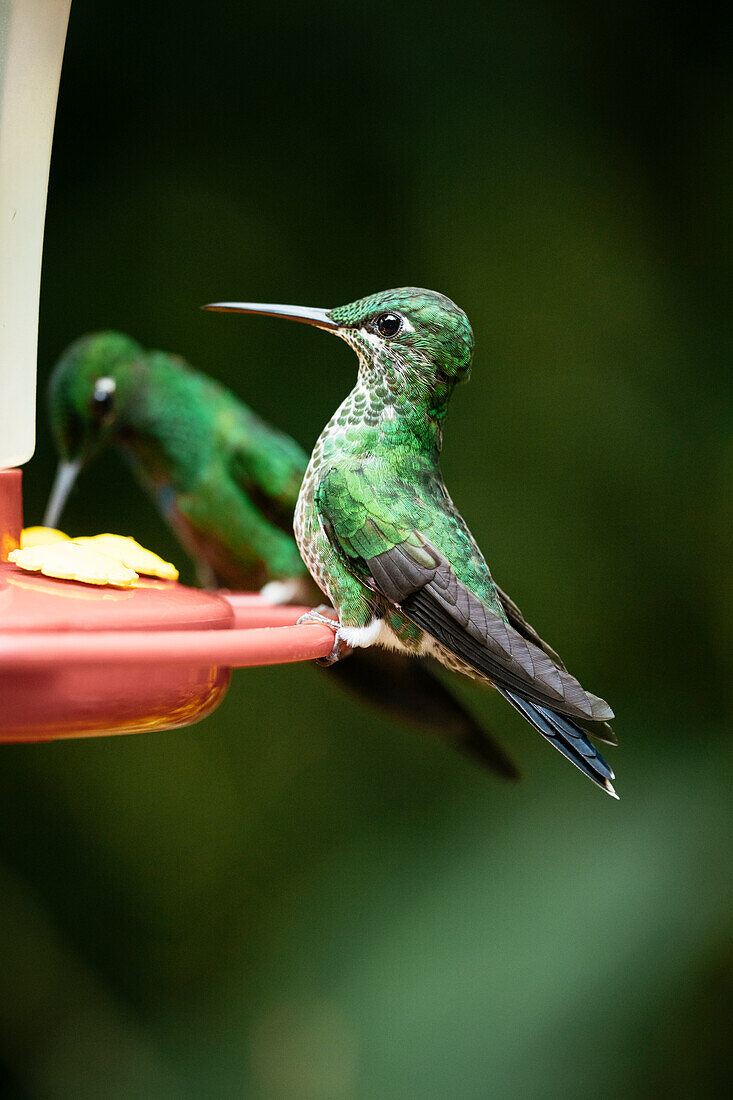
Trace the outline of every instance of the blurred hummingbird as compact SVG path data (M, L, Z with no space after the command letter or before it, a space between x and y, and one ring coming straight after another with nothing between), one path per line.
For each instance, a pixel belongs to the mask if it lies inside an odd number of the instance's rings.
M73 484L83 467L105 447L114 447L130 463L133 472L196 563L200 582L210 587L216 584L247 590L259 589L274 602L314 603L319 594L306 569L293 537L293 513L309 458L296 442L261 419L228 390L175 355L146 349L125 334L109 331L82 336L65 351L52 371L48 392L50 420L60 461L43 524L56 527ZM362 650L338 666L338 682L381 711L438 735L468 755L510 778L518 772L503 750L432 672L428 661L415 662L395 653Z
M356 353L360 364L356 384L323 430L306 470L295 513L295 537L308 570L340 616L330 661L337 662L343 648L382 647L412 656L431 656L448 668L491 685L581 772L615 798L612 770L589 739L584 723L591 724L594 737L616 743L607 721L614 716L607 702L584 690L494 581L479 547L446 491L439 464L446 413L455 384L469 379L474 343L471 325L462 309L440 293L409 287L378 293L332 310L252 303L213 303L204 309L263 314L309 323L343 338ZM304 618L317 621L318 611Z
M293 511L307 459L301 448L290 438L269 425L215 381L191 369L180 357L160 351L145 351L138 342L121 333L108 331L86 335L72 344L59 359L49 381L48 398L51 427L61 460L43 524L55 527L80 470L104 447L113 446L130 464L132 471L197 564L200 581L254 590L270 582L282 582L293 599L308 592L307 575L292 536Z

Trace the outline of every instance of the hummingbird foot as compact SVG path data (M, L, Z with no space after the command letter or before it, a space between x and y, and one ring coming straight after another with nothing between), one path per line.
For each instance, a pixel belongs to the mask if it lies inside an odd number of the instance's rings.
M317 659L316 664L326 668L350 654L352 650L340 632L340 623L338 614L331 606L323 604L307 612L297 620L297 625L316 624L325 625L335 630L334 646L330 654L326 657Z

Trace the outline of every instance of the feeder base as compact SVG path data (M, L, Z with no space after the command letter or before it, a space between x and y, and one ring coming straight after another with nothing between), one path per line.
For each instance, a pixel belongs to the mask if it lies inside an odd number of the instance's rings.
M24 668L0 659L0 741L40 740L161 730L186 726L208 715L224 697L230 678L230 669L202 661L174 665L147 660L121 665L101 656L98 664L76 663L64 653L64 638L95 632L130 632L228 630L234 625L234 612L227 602L217 596L171 582L141 580L134 588L121 590L56 580L25 572L7 563L7 554L19 545L22 522L21 470L1 470L0 481L0 631L5 639L15 636L18 640L42 633L54 636L54 645L43 665Z

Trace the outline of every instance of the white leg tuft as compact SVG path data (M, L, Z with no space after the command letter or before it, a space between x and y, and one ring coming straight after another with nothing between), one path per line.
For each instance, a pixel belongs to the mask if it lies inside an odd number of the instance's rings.
M383 619L375 619L365 627L352 627L340 625L339 630L339 637L343 639L350 648L365 648L374 644L377 640L382 629L383 623Z

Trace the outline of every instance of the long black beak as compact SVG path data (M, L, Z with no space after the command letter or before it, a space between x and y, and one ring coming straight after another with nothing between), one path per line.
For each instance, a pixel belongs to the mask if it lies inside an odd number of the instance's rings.
M338 323L333 320L326 309L275 304L224 302L206 304L202 308L206 310L225 312L235 312L264 315L293 320L313 325L324 329L333 330L339 327Z

